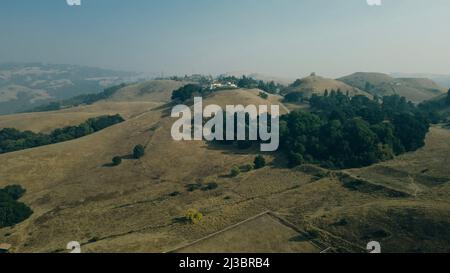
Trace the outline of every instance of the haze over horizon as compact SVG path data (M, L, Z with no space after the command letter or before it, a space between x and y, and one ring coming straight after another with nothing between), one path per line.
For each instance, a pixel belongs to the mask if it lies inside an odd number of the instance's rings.
M233 1L183 0L157 1L83 0L80 7L69 7L64 0L34 1L25 0L3 1L0 11L0 61L5 62L42 62L75 64L155 74L180 75L197 73L214 75L229 72L254 72L283 77L298 77L307 75L313 71L320 75L334 78L358 71L449 74L450 20L448 13L450 2L445 0L424 1L418 0L384 0L382 7L369 7L365 0L341 0L337 1L315 0L257 0Z

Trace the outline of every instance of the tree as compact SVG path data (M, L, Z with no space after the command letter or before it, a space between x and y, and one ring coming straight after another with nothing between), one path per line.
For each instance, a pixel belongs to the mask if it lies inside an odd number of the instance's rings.
M197 84L188 84L184 86L174 91L173 91L171 99L176 101L180 101L183 102L190 99L195 95L202 95L204 91L202 87L203 86L201 86Z
M428 132L429 128L429 124L424 117L419 114L402 113L397 115L393 118L393 122L395 129L395 135L400 141L406 152L410 151L414 151L419 148L425 145L425 137Z
M304 93L300 92L292 92L285 95L284 100L287 102L302 102L304 99Z
M33 212L28 206L23 203L16 201L26 192L22 187L17 185L12 186L8 186L0 190L0 228L12 226L23 221L29 217Z
M139 144L140 145L136 145L133 150L133 158L138 159L139 159L144 156L145 152L145 150L144 146Z
M194 209L190 209L186 212L185 219L188 221L192 224L197 224L202 220L203 216L203 214L198 211Z
M21 197L22 197L26 190L24 189L19 185L9 185L11 186L6 186L3 190L4 192L10 196L15 200L17 200Z
M266 162L264 157L261 155L259 155L255 157L254 164L254 169L258 169L262 168L266 166Z
M122 162L122 158L119 156L115 156L114 158L113 156L112 162L114 166L117 166L121 164Z

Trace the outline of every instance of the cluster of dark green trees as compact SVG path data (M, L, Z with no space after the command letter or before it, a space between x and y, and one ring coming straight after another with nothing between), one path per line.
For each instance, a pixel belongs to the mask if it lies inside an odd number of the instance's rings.
M174 101L184 102L194 97L195 96L201 96L205 95L209 91L198 84L188 84L184 86L174 91L173 91L171 99Z
M102 116L89 119L85 122L77 126L69 126L56 129L49 134L36 133L29 131L21 131L11 128L7 128L0 130L0 154L46 145L57 143L74 139L85 136L124 121L124 120L119 114L115 115Z
M15 185L11 185L13 186L8 186L0 190L0 228L11 226L21 222L28 218L33 212L30 208L23 203L16 201L21 197L22 197L25 191L21 186Z
M284 97L284 101L287 102L291 102L293 103L298 102L302 102L305 100L305 96L304 93L300 92L293 92L286 94Z
M419 108L425 112L431 113L429 115L433 123L437 123L446 119L446 116L441 113L441 111L449 108L450 106L450 89L449 89L446 96L440 99L436 99L423 102L423 103L419 104Z
M253 77L248 77L244 75L240 78L234 77L236 76L223 77L219 78L219 82L225 83L230 82L235 84L240 88L246 88L248 89L257 88L264 91L268 93L275 94L280 92L280 91L285 87L279 84L278 84L273 81L265 82L261 80L257 80L252 78Z
M382 98L382 101L361 96L350 97L340 92L332 92L326 96L313 96L310 100L311 112L294 111L282 117L280 123L280 138L283 149L287 152L290 163L293 167L305 163L316 163L328 168L349 168L367 166L377 162L389 159L396 155L406 152L416 150L424 145L424 140L430 125L429 113L423 111L402 97L396 95Z

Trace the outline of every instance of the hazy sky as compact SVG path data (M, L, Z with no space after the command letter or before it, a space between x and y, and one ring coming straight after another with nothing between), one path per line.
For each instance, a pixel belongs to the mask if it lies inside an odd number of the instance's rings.
M450 0L383 0L382 7L369 7L364 0L83 0L80 7L68 7L65 0L0 0L0 62L27 62L32 61L86 65L150 73L181 74L201 73L215 74L233 71L254 72L290 77L303 76L313 71L326 76L335 77L357 71L450 73Z

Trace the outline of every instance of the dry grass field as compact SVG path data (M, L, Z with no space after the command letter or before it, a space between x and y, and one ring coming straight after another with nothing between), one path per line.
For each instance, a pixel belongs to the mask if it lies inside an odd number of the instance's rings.
M299 235L299 232L284 224L277 219L268 214L262 215L236 226L232 226L230 229L188 246L175 250L175 252L182 253L315 253L320 252L320 248L312 243L305 235Z
M117 101L121 102L126 101L141 101L164 102L170 102L171 98L172 92L173 91L187 84L187 82L182 82L167 80L157 80L134 84L126 87L117 92L113 97L108 100L113 101Z
M385 252L408 251L450 251L449 178L450 131L434 127L428 136L426 147L416 152L404 155L394 160L363 169L332 172L310 165L287 170L282 154L265 154L269 166L232 177L228 176L232 167L253 163L257 150L244 151L210 144L202 141L178 142L172 140L170 130L174 120L170 116L170 107L157 101L130 102L135 95L128 95L122 90L128 102L112 101L97 103L82 110L78 108L39 114L39 120L47 124L42 126L30 114L27 124L18 125L19 129L42 131L65 124L71 115L75 123L81 112L122 113L126 121L88 136L67 142L0 155L0 187L18 183L28 190L22 200L35 211L29 219L13 227L0 229L0 242L11 243L13 252L64 252L68 241L80 241L83 252L167 252L189 244L267 211L287 221L289 225L270 215L259 217L181 250L192 252L240 251L251 252L318 252L329 247L334 251L364 252L366 243L372 240L381 240ZM219 91L205 100L206 104L280 104L280 97L271 96L266 101L258 96L259 90ZM182 219L188 209L198 209L204 216L200 224L188 224ZM140 160L129 159L132 148L138 144L144 144L146 153ZM219 184L217 189L188 191L189 184L205 185L212 182ZM120 166L112 167L108 165L114 155L126 158ZM4 117L0 124L16 125L11 119L20 119L13 115ZM407 176L412 176L415 182L410 182ZM281 106L281 111L285 113L287 109Z
M0 129L5 128L15 128L19 130L29 130L35 132L47 133L56 128L77 125L85 121L90 118L105 115L109 115L120 114L123 118L128 119L147 111L160 105L160 103L146 101L142 102L100 102L93 105L80 106L57 111L47 112L26 113L6 115L0 116Z
M322 77L320 76L312 75L301 79L300 85L294 88L289 92L295 92L304 93L306 97L308 97L314 94L323 95L326 89L329 93L333 90L338 91L336 90L341 90L344 94L348 92L350 96L358 95L362 95L372 97L370 94L356 87L350 86L343 82L336 80Z

